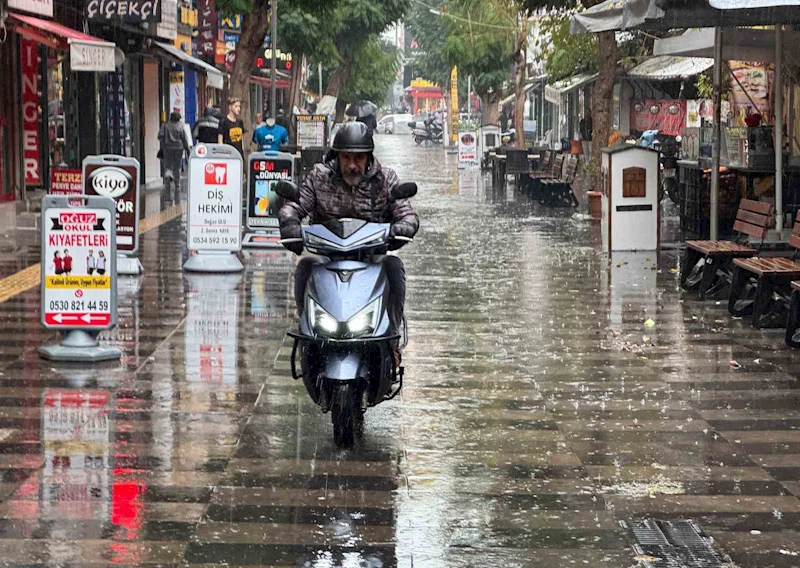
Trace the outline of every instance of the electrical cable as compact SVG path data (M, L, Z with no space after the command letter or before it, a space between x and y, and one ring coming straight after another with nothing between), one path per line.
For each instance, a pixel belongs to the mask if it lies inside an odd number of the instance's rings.
M421 0L413 0L411 1L427 9L433 14L449 18L469 24L508 31L512 31L516 28L512 26L504 26L496 24L490 24L477 21L472 21L466 18L463 18L440 10L427 4Z

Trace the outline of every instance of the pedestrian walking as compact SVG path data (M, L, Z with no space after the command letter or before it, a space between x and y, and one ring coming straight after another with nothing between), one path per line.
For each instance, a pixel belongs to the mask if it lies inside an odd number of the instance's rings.
M505 108L503 108L500 113L498 122L502 133L508 132L509 119L505 111Z
M230 145L237 149L244 159L243 145L244 133L245 133L244 124L240 117L241 109L241 101L237 98L231 98L228 102L228 112L226 116L220 120L218 138L218 143Z
M205 108L204 116L196 123L193 133L193 135L199 143L212 144L217 143L219 131L219 110L210 105Z
M181 169L184 151L190 153L190 148L187 140L184 126L179 112L172 112L168 122L163 125L158 135L160 143L160 151L164 167L164 185L168 192L174 191L173 200L177 200L180 184Z

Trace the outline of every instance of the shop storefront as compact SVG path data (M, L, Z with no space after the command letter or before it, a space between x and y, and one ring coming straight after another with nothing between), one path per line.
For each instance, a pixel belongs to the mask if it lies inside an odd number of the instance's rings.
M9 13L6 25L10 32L0 51L3 68L11 71L0 89L0 179L0 201L11 201L24 198L27 191L48 189L51 171L57 167L78 168L82 159L81 130L88 120L87 111L91 104L85 97L85 86L94 84L103 74L114 71L120 61L113 43L96 38L55 22L24 14Z

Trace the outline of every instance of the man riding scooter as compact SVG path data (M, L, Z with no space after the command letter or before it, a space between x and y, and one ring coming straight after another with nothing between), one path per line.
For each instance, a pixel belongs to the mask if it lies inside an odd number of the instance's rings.
M391 224L390 236L412 238L418 230L419 219L408 199L391 200L391 190L400 183L394 170L382 167L373 155L374 147L373 135L367 125L359 122L351 122L342 126L334 138L331 150L323 162L316 165L306 178L300 189L298 201L286 203L279 213L281 239L292 239L285 246L299 256L303 251L301 221L310 216L312 224L320 224L334 219L351 218L374 222ZM402 261L397 256L385 255L378 260L386 270L390 291L389 318L395 333L402 329L405 294L405 273ZM326 262L321 256L309 255L299 259L295 275L295 296L298 312L302 313L306 285L314 266ZM399 248L406 241L396 240L393 249ZM395 348L395 364L399 366L399 350Z

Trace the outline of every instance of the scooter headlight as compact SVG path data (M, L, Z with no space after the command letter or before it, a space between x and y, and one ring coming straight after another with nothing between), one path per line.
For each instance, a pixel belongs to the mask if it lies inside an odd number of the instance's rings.
M336 335L339 330L339 322L329 314L313 300L309 299L309 318L312 329L328 336Z
M376 299L365 308L348 320L347 325L347 329L350 334L357 336L373 332L377 324L379 299Z

